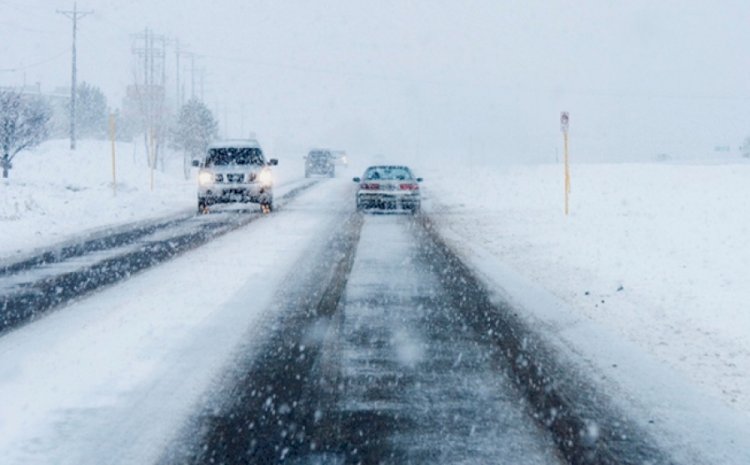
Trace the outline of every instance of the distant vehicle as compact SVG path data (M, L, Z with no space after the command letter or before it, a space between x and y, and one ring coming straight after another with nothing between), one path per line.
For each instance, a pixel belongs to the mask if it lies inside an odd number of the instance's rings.
M342 150L334 150L336 151L331 151L335 164L342 165L346 167L348 166L348 158L346 152Z
M206 213L211 205L221 203L243 202L260 204L262 212L268 213L273 210L273 177L270 167L279 164L275 158L267 161L257 141L253 140L230 140L211 144L203 160L194 160L192 165L200 167L198 178L198 213Z
M307 178L314 174L319 175L324 175L330 177L335 177L335 168L333 156L330 150L314 149L309 152L305 159L305 177Z
M420 183L423 179L415 177L409 167L397 165L378 165L368 167L362 177L354 177L353 181L359 184L356 194L356 207L358 211L370 209L407 210L417 214L421 207Z

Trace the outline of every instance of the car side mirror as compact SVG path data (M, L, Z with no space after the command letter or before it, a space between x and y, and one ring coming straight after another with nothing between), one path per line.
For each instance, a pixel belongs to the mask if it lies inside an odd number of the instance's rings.
M423 178L419 177L417 178L416 179L417 182L422 182L423 180Z
M194 167L199 167L200 165L200 161L198 160L192 160L191 164L193 168Z
M359 177L354 177L353 180L353 182L359 183L361 180L361 178Z

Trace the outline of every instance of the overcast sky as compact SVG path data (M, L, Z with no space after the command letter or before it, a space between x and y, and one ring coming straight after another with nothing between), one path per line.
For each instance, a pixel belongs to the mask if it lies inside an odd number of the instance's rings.
M454 156L473 162L495 159L509 162L554 161L561 146L559 111L571 113L571 149L574 159L590 161L642 160L664 152L674 156L712 156L716 145L730 145L735 150L750 130L750 1L733 1L605 1L505 1L409 1L95 0L79 0L78 8L95 12L79 21L79 78L103 88L113 107L119 107L126 86L133 82L137 58L131 53L132 35L148 28L179 41L184 49L197 54L196 67L205 69L204 98L219 119L225 136L240 137L254 131L263 145L278 153L292 153L313 145L342 147L353 153L383 154L390 158ZM72 2L49 0L0 0L0 81L2 85L40 82L44 92L70 84L71 21L54 10L72 8ZM168 87L176 94L174 47L168 48ZM189 57L182 56L181 80L190 95Z

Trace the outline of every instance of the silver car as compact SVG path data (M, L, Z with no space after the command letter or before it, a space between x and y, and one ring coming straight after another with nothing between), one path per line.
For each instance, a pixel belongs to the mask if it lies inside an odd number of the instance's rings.
M305 177L308 178L313 174L331 177L335 177L335 168L333 155L329 150L319 149L312 149L305 158Z
M362 177L356 177L352 180L358 184L356 195L356 206L359 211L370 209L404 210L416 213L420 210L421 204L420 188L419 184L423 179L415 177L409 167L397 165L378 165L367 168Z
M276 159L266 160L258 143L253 140L241 140L216 143L210 145L203 160L197 163L200 168L198 176L198 213L206 213L211 205L221 203L242 202L260 204L261 210L267 213L273 210L273 177L270 167L278 164Z

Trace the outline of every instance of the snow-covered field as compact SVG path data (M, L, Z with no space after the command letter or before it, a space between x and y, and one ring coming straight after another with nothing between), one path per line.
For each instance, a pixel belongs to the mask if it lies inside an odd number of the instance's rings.
M750 164L738 162L734 164L645 164L573 165L571 211L567 218L563 212L562 168L558 165L491 167L441 167L423 172L433 193L431 215L440 228L500 292L525 309L527 318L549 335L570 354L608 382L611 395L630 407L640 404L643 415L661 416L655 420L659 432L672 431L671 444L696 440L691 449L720 455L722 450L750 461L750 445L744 437L750 432L750 317L748 310L750 263L748 200L750 196Z
M488 249L501 261L573 306L581 315L607 326L644 347L655 356L684 372L689 378L739 410L750 411L750 312L750 288L747 284L750 273L749 164L706 166L696 165L620 164L574 166L570 216L563 215L562 169L554 165L454 171L433 173L443 183L448 176L466 181L450 193L439 192L435 201L436 217L479 246Z
M750 430L750 315L748 311L750 264L749 232L750 163L643 164L584 164L572 166L571 214L563 215L562 167L558 165L496 166L435 165L416 173L424 177L425 211L496 290L525 309L526 317L554 339L553 343L592 369L610 389L609 393L626 407L638 408L656 431L670 436L665 441L676 448L682 443L730 463L738 457L750 464L750 445L745 437ZM132 144L118 144L117 195L112 193L109 143L81 140L78 152L69 151L65 141L52 141L19 156L7 182L0 182L0 260L11 260L36 248L109 226L195 210L195 183L183 179L178 157L155 175L155 189L151 192L142 152L133 153ZM276 171L279 183L302 177L301 156L282 157ZM331 195L348 195L341 178ZM356 168L340 173L342 178L360 174ZM347 198L340 205L352 205Z

